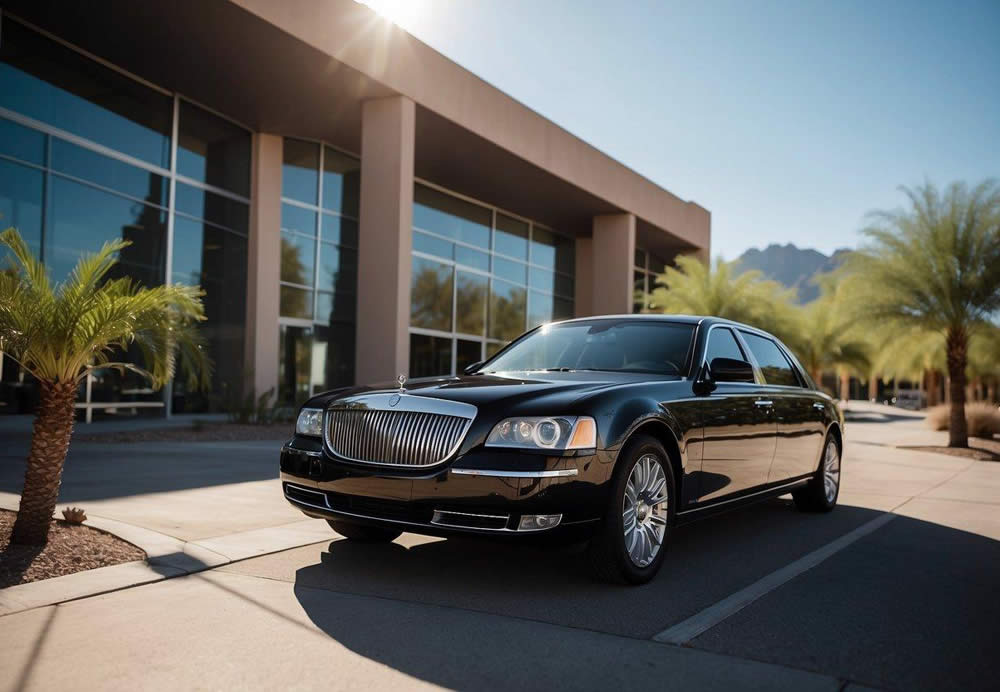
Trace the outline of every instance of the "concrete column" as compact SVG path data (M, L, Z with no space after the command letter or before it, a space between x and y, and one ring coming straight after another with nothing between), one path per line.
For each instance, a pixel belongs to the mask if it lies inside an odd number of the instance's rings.
M576 317L583 317L593 315L593 257L592 251L593 243L591 237L577 237L575 243L575 284L574 307Z
M593 314L631 314L633 307L633 273L636 233L636 218L631 213L594 216L591 256L591 290Z
M251 209L248 247L247 309L245 357L246 384L253 387L258 396L273 387L277 394L278 378L279 342L278 321L279 317L280 243L283 141L281 136L268 134L254 134L252 145Z
M409 371L409 336L410 295L415 124L415 105L412 100L398 96L367 101L362 104L362 128L359 255L358 262L358 304L356 382L363 383L391 380Z

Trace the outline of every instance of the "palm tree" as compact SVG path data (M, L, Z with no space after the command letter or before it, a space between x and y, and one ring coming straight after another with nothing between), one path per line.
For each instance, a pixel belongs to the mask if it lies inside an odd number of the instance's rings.
M110 367L138 372L159 388L174 376L177 353L194 386L208 383L210 365L195 327L204 317L200 288L177 285L142 288L128 278L106 279L117 260L117 253L130 244L122 240L106 243L98 253L83 255L65 282L53 285L40 261L35 258L17 231L12 228L0 233L0 246L7 246L16 261L11 269L0 272L0 349L38 380L40 401L34 422L20 507L10 542L38 546L46 544L74 422L74 406L79 383L93 367ZM140 348L146 368L112 359L132 343Z
M848 295L850 284L839 280L833 276L819 277L821 296L798 310L798 333L789 344L796 352L803 365L819 385L824 372L836 371L840 375L854 374L866 378L871 370L870 347L862 333L857 328L849 309L850 304Z
M735 275L733 264L717 259L712 268L692 256L678 256L675 267L668 267L664 274L657 277L657 287L651 292L649 303L656 306L655 311L671 314L710 315L740 321L774 333L785 340L795 335L795 322L791 301L792 291L785 289L775 281L763 280L757 270Z
M907 209L872 213L873 224L863 231L872 244L850 255L847 262L868 287L858 307L858 316L877 329L893 326L899 339L909 338L911 334L931 330L944 335L947 371L950 378L950 400L949 447L968 447L965 413L965 389L970 335L990 324L990 319L1000 308L1000 187L990 179L970 190L964 183L954 183L941 193L929 182L915 189L903 188L911 206Z

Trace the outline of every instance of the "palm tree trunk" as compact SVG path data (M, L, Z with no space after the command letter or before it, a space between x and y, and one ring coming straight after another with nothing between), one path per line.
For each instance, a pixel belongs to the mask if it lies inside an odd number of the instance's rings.
M950 378L950 406L949 447L968 448L967 420L965 415L966 387L966 376L968 337L965 327L950 327L947 333L946 340L947 364Z
M25 545L43 545L47 542L48 532L57 501L63 467L69 444L74 422L74 407L77 391L76 383L40 381L40 402L34 423L20 506L11 537L11 543Z
M937 374L935 369L932 368L927 370L927 406L930 407L937 405L938 401L938 389Z
M847 401L850 397L850 375L845 372L840 374L840 400Z

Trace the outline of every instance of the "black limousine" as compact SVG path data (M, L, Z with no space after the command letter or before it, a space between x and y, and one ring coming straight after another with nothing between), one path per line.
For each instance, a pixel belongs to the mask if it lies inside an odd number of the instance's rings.
M667 538L673 526L715 511L790 492L800 510L826 512L837 504L844 423L835 401L820 391L789 349L771 335L746 325L711 317L634 315L585 318L547 324L526 333L485 362L469 366L464 374L329 391L309 399L299 413L294 436L281 450L281 480L286 499L309 516L326 519L337 532L354 541L391 541L405 531L435 535L549 535L589 540L589 559L599 579L638 584L653 578L663 562Z

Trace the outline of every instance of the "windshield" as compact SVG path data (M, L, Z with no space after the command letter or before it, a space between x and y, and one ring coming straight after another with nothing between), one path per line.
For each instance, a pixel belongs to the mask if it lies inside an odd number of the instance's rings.
M590 370L652 373L667 375L682 375L686 369L688 356L695 325L656 321L617 319L598 319L543 326L512 345L482 367L480 372L498 372L542 370Z

